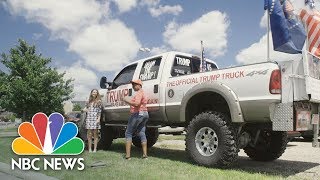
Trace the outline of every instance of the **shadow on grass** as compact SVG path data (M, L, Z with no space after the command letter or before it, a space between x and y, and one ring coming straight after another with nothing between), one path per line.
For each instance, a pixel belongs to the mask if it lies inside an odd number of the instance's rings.
M247 157L243 156L239 156L237 161L235 162L233 166L228 169L225 169L225 171L232 170L240 171L244 171L250 173L260 173L268 175L273 175L285 177L291 176L301 172L303 172L319 165L318 163L303 162L299 161L277 160L269 162L262 162L254 161ZM183 150L177 150L153 147L148 150L149 157L164 159L168 160L177 161L185 163L194 164L187 155L187 153ZM125 153L124 144L122 143L116 143L111 146L110 151L116 152L124 154ZM137 148L133 146L132 151L132 157L141 157L141 149Z
M176 161L184 162L188 163L192 163L193 162L188 159L187 155L184 150L178 150L166 149L155 147L153 147L148 149L148 156L151 157L165 159ZM114 145L113 143L109 151L111 151L121 153L124 155L125 153L125 144L123 143L115 143ZM138 158L142 157L142 151L141 149L134 146L132 146L131 158L132 157L138 157Z
M282 160L279 159L274 161L268 162L262 162L254 161L247 157L243 156L239 156L238 160L233 167L233 169L238 170L254 173L261 173L271 175L276 175L284 177L286 177L294 175L320 165L320 164L317 163L307 162L296 161Z
M292 142L308 142L312 143L313 140L311 139L298 138L294 138L293 140L292 138ZM320 138L318 141L320 142Z

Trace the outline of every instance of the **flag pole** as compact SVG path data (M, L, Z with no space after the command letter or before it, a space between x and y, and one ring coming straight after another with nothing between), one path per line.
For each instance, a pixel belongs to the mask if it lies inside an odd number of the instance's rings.
M267 61L270 61L270 16L268 8L267 11Z
M203 42L201 39L201 58L200 67L199 71L202 72L203 66Z

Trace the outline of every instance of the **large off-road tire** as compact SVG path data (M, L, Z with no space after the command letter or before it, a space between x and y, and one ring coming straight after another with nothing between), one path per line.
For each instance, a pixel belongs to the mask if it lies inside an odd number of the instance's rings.
M229 166L237 159L238 153L235 137L234 133L229 123L230 121L229 117L222 113L218 112L203 112L193 118L189 125L187 129L186 140L186 150L191 159L197 163L204 166L217 167L225 167Z
M313 135L302 135L303 139L309 142L313 141Z
M271 161L279 158L284 152L286 148L288 142L287 137L287 132L268 131L264 130L266 131L261 131L261 133L258 139L257 143L254 148L253 145L249 144L248 146L244 148L245 153L252 159L258 161Z
M98 149L108 150L112 144L114 137L114 130L113 128L109 126L101 125L100 134L101 137L98 143Z
M159 134L158 128L147 128L146 130L147 146L149 148L150 148L157 142ZM141 142L139 136L134 136L132 140L132 142L136 147L141 148Z

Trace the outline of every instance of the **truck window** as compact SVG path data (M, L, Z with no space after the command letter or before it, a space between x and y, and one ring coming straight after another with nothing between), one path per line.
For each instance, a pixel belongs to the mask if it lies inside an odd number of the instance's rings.
M200 64L201 60L199 59L192 59L192 63L193 69L192 73L196 73L201 71L199 71L200 69ZM213 63L206 61L206 71L212 71L217 69L217 66Z
M212 71L218 69L216 65L213 63L206 61L207 65L207 71Z
M139 77L142 81L150 80L155 79L157 79L158 75L159 68L161 63L161 57L158 58L149 60L146 60L143 64Z
M121 85L127 84L131 83L130 82L133 78L133 76L137 66L137 64L133 64L135 65L131 65L124 68L116 77L113 82L112 89L114 89Z
M174 61L171 73L172 76L177 76L191 74L192 70L192 67L191 58L180 56L176 56Z
M198 58L193 58L180 56L176 56L174 62L171 73L172 76L177 76L191 74L200 72L200 64L201 60ZM206 63L207 71L211 71L217 69L217 66L213 63L206 61Z

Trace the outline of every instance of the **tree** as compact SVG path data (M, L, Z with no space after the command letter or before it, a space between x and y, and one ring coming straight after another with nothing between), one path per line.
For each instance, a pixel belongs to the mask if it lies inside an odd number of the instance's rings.
M0 107L5 108L6 110L14 113L21 118L25 112L26 119L30 121L33 115L38 112L42 112L48 115L54 112L58 112L63 113L63 107L62 102L72 98L73 87L72 83L73 79L64 80L65 73L59 73L55 68L51 68L49 65L51 58L45 58L40 54L36 54L36 49L34 45L32 46L28 45L24 40L19 39L19 43L15 48L11 48L9 54L2 53L0 61L8 70L8 73L1 72L0 79L1 77L0 92L2 91L2 96L0 96Z
M0 99L2 95L3 97L4 93L5 89L6 89L5 86L7 84L3 83L5 82L5 77L6 79L5 73L0 70L0 83L1 81L0 86ZM1 110L1 105L0 108Z
M81 105L77 103L75 105L74 103L73 110L74 111L81 111L82 109Z
M15 115L11 113L9 114L4 117L4 121L7 122L11 121L9 122L15 122L16 117L15 116Z

